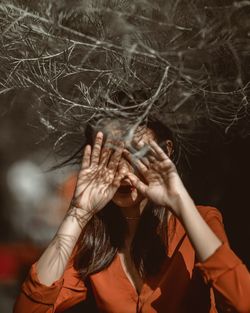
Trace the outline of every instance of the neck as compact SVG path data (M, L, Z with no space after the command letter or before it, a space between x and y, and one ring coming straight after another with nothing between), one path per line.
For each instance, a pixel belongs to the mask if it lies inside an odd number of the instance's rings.
M125 246L128 247L129 247L132 241L137 228L138 224L140 220L141 215L148 201L147 199L143 199L139 204L137 204L134 206L124 208L120 208L122 213L126 220L128 228L127 227L127 232L125 240Z
M121 211L127 222L127 233L125 239L124 246L125 250L129 250L130 248L131 243L133 239L142 213L147 203L147 200L142 202L136 206L129 208L121 208ZM167 212L167 220L168 222L172 214L170 210L166 208Z
M123 215L126 219L127 221L140 219L142 213L148 201L146 198L139 203L133 206L127 207L120 207L120 209Z

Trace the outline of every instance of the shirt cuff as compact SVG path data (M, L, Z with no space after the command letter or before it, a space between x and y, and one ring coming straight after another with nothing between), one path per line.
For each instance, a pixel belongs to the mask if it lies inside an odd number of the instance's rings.
M229 243L223 243L212 255L205 260L206 261L196 263L195 265L202 273L206 283L213 282L219 278L222 275L228 271L233 269L238 265L242 263L241 261L235 254L231 249L228 244Z
M22 286L22 289L26 295L35 301L39 303L47 304L48 305L52 305L55 303L63 285L64 280L63 277L56 281L50 286L47 286L40 283L37 274L36 268L36 264L37 263L33 264L31 268L28 276Z

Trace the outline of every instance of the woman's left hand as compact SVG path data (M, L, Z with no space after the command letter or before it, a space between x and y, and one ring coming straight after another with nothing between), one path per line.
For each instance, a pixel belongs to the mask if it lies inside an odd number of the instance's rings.
M134 174L130 173L127 175L133 185L146 197L159 206L169 207L175 215L179 216L180 212L178 212L178 201L183 196L187 196L187 190L183 184L174 164L164 151L160 147L154 140L150 140L149 147L151 151L151 156L142 158L142 160L135 158L127 151L126 156L130 161L131 163L135 164L139 172L144 179L144 181Z

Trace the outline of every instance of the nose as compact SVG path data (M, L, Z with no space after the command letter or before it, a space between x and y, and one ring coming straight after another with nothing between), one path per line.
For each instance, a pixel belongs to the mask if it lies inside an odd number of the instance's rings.
M125 174L132 173L130 172L134 173L133 167L132 166L125 158L121 158L119 165L119 171L124 173ZM130 180L126 177L124 177L121 182L121 185L131 185L131 184Z

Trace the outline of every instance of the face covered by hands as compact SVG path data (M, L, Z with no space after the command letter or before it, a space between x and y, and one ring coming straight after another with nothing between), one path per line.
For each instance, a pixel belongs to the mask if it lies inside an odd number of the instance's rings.
M134 168L136 170L127 172L126 176L142 197L147 198L158 206L164 207L168 207L177 217L179 214L176 204L182 195L187 194L187 192L176 169L175 165L169 156L172 151L172 142L168 140L165 142L167 153L161 148L157 142L153 131L145 127L142 131L137 133L134 138L134 142L137 150L132 152L130 148L125 146L126 147L123 153L124 156Z
M144 199L148 199L158 206L167 207L178 215L178 212L174 211L176 202L182 194L187 192L179 176L175 166L169 156L172 150L172 143L169 139L165 141L167 153L157 143L154 131L144 126L140 126L133 135L132 140L127 140L126 129L124 132L121 125L115 122L106 124L103 128L105 140L103 146L103 152L107 149L115 151L122 141L124 149L117 168L117 175L122 178L117 189L112 198L113 202L120 207L132 207L139 203Z

